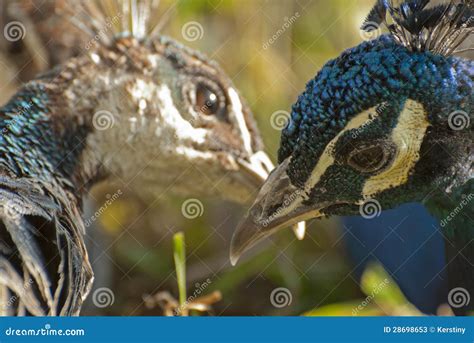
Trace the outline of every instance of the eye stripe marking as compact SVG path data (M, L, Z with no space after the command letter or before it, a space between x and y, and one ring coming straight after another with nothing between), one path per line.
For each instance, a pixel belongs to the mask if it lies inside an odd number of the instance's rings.
M369 198L380 192L389 188L401 185L407 182L410 172L420 158L419 154L422 142L429 124L426 111L424 109L422 104L413 100L408 99L398 119L398 123L391 133L391 138L397 147L397 152L391 167L379 174L373 176L366 180L363 189L363 194L364 198Z
M249 155L252 155L253 153L251 145L251 136L246 124L244 116L241 102L238 94L233 88L229 88L228 93L231 101L232 109L237 121L237 123L241 132L242 138L243 143L245 148Z
M167 85L161 85L156 94L162 110L161 109L160 113L164 121L168 123L175 128L177 139L189 139L201 144L205 142L207 133L205 129L195 128L192 126L190 122L183 118L174 103L171 91ZM155 135L160 136L163 128L161 126L157 126Z
M329 167L333 164L335 160L333 156L333 150L341 136L348 131L353 129L357 129L361 127L378 116L378 112L376 110L378 106L374 106L362 112L350 120L344 129L339 132L328 144L322 154L313 170L311 175L305 185L305 192L309 194L314 187L320 180L323 175Z
M333 150L337 142L344 133L350 130L359 128L374 120L379 115L376 110L378 106L374 106L360 113L351 119L343 130L338 133L328 144L322 154L313 170L311 175L305 184L304 191L298 193L291 204L282 208L279 215L283 215L290 213L301 205L303 201L307 199L312 189L319 181L329 167L334 163Z

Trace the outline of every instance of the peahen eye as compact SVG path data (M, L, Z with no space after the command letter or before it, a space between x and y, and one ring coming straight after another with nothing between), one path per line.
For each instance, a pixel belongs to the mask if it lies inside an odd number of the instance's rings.
M357 148L350 153L347 160L348 164L355 169L361 172L368 173L376 172L385 167L390 157L391 153L390 149L382 145L372 145L370 146L365 146Z
M217 115L222 111L225 106L225 100L221 91L216 89L207 84L203 82L199 82L196 86L195 91L195 110L202 114L207 115Z

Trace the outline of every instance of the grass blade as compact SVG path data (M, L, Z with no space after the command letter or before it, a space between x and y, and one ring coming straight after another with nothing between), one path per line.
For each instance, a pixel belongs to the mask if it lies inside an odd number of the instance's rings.
M179 301L181 307L185 304L187 296L186 295L186 264L185 241L183 232L178 232L173 236L174 258L178 286L179 296Z

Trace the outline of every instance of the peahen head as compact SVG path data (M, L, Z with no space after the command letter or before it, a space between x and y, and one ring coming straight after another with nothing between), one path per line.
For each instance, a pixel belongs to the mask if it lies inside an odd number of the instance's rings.
M407 1L398 8L392 7L388 1L379 1L367 19L378 24L385 20L387 11L391 14L394 24L386 24L392 33L361 44L345 52L325 65L309 83L292 108L291 119L282 134L279 152L279 164L262 188L247 217L234 234L230 257L235 261L241 253L261 239L282 228L302 220L338 215L359 214L374 203L382 209L389 209L409 201L422 201L430 192L439 191L447 192L463 184L473 176L473 130L468 126L474 110L474 62L452 56L453 51L473 28L472 5L470 1L427 9L423 9L429 1ZM441 30L445 36L434 35Z
M71 173L79 178L81 183L100 178L119 179L145 197L158 197L166 192L182 195L212 195L241 202L248 200L265 179L273 166L266 154L262 151L263 145L250 110L226 73L213 61L202 54L161 35L155 34L156 21L152 21L155 3L134 0L116 1L105 4L91 2L71 3L71 16L78 26L89 33L89 41L83 48L83 54L31 83L31 89L41 88L46 102L44 112L55 112L43 119L52 121L52 131L67 142L63 156L56 158L64 164L73 157ZM11 106L13 111L18 107L16 103ZM50 147L57 154L57 147Z
M100 95L91 113L95 131L90 140L104 164L104 168L128 180L133 179L131 187L148 192L153 196L160 195L165 189L181 195L212 195L242 202L248 200L254 192L264 181L273 167L267 155L262 151L263 145L250 110L229 78L217 64L204 56L165 37L160 37L140 42L134 38L126 38L115 41L112 46L95 50L89 54L97 72L93 74L96 79L102 77L104 82L91 80L88 84L97 85ZM118 59L108 60L115 51Z

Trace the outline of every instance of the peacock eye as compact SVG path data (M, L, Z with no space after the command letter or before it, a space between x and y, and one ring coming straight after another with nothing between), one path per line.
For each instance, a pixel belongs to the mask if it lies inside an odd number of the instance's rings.
M359 171L365 173L372 173L380 170L386 166L391 154L391 150L383 145L373 145L369 146L364 146L354 149L348 156L347 162L350 166Z

